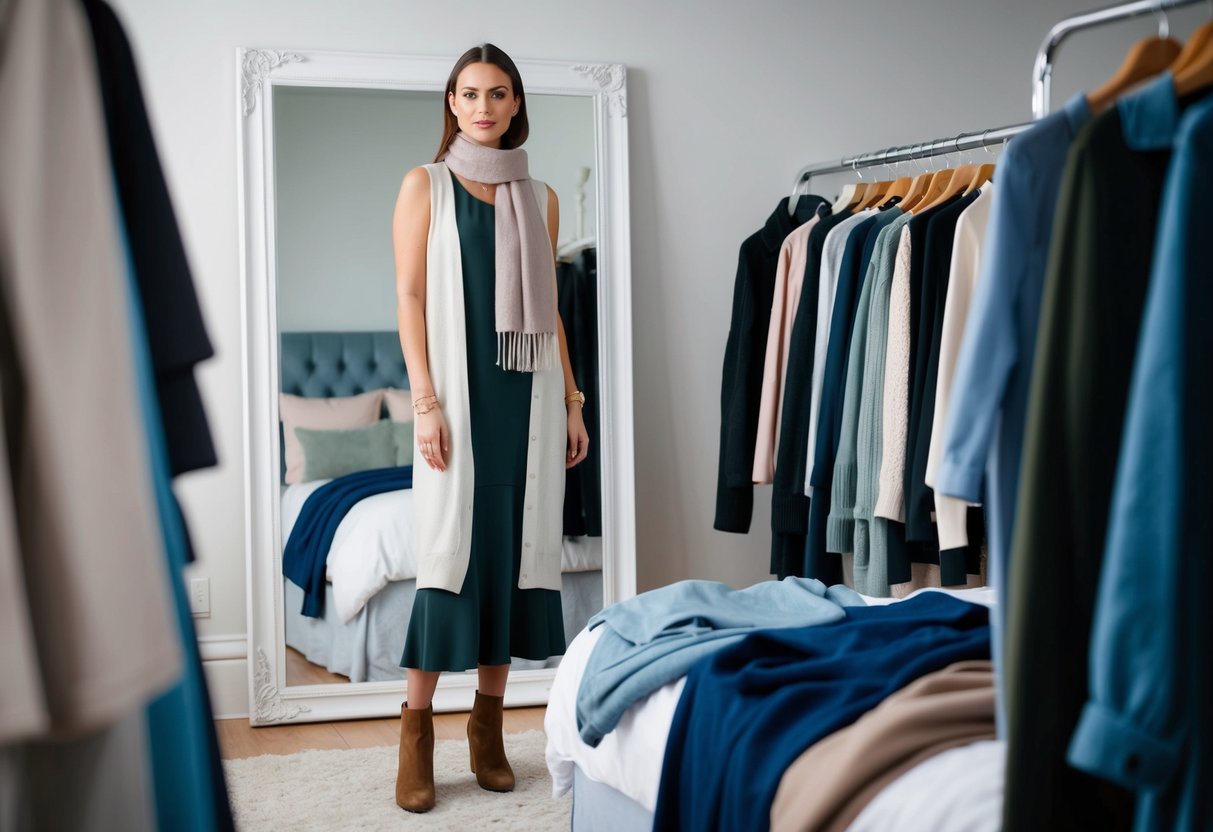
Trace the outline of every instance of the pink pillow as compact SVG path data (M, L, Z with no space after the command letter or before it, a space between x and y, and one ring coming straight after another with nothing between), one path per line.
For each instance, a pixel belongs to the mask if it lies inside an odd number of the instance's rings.
M389 417L392 421L403 422L412 422L414 418L414 410L412 404L411 391L385 387L384 391L386 404Z
M294 431L298 427L320 430L350 429L367 426L379 421L384 395L384 389L378 389L354 396L326 398L308 398L280 392L280 417L283 424L285 465L286 469L284 480L288 484L303 482L304 464L304 455L302 447Z

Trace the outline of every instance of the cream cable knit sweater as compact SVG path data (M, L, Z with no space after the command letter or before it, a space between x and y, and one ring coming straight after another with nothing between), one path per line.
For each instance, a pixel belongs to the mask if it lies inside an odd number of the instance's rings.
M904 523L904 475L908 432L909 362L911 340L910 235L908 228L903 227L898 246L891 289L882 412L883 439L879 475L879 493L874 512L875 516Z

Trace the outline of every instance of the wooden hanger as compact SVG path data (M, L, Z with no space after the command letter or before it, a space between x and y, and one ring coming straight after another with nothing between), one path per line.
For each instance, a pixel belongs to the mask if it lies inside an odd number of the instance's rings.
M856 183L849 183L843 187L838 198L831 207L832 213L837 213L844 210L861 201L868 187L868 183L862 182Z
M971 164L957 166L947 178L933 182L929 197L923 199L912 209L912 213L918 214L942 204L951 198L964 192L974 177L976 166Z
M1183 97L1213 85L1213 20L1197 28L1171 67L1177 97Z
M992 180L995 170L995 165L991 162L974 165L975 171L971 180L965 192L966 196Z
M856 192L853 197L846 206L848 210L854 210L856 206L861 203L866 195L868 188L875 183L860 182Z
M880 204L884 201L885 195L894 183L890 180L882 180L872 184L864 198L856 207L855 210L864 210Z
M889 190L885 195L885 202L894 197L900 197L899 203L904 200L909 191L913 181L912 177L902 177L895 180Z
M1146 79L1156 76L1173 65L1182 48L1180 43L1172 38L1155 36L1141 40L1133 45L1117 72L1101 86L1086 94L1086 99L1091 112L1096 115L1107 109L1124 93Z
M909 210L915 204L920 201L929 190L932 180L938 175L934 170L917 175L913 178L907 193L897 205L903 210Z

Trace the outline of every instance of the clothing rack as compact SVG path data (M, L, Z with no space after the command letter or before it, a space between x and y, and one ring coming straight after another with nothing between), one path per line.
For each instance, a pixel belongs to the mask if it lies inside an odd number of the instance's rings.
M1054 25L1038 50L1034 66L1032 108L1034 120L1044 117L1050 110L1052 76L1056 55L1064 40L1076 32L1149 14L1159 15L1164 26L1168 26L1165 15L1165 10L1198 4L1205 0L1134 0L1134 1L1071 16ZM814 176L850 171L978 148L999 145L1031 126L1032 121L904 146L897 146L836 160L807 165L798 172L794 181L793 194ZM1160 30L1165 36L1166 30L1160 26Z
M1138 0L1071 16L1061 21L1052 28L1038 51L1034 65L1032 106L1034 119L1039 119L1047 115L1051 108L1051 84L1055 55L1063 41L1070 35L1078 31L1098 27L1109 23L1151 14L1161 17L1160 36L1164 37L1168 34L1169 24L1165 15L1166 10L1194 5L1204 0Z

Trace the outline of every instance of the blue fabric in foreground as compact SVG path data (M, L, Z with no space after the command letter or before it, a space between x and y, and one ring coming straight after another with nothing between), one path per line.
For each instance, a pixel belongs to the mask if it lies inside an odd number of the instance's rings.
M182 676L176 684L146 705L150 764L153 780L158 827L186 832L209 832L233 828L217 746L213 739L214 726L192 618L181 575L186 563L187 539L180 509L171 488L170 460L155 385L143 307L138 295L122 207L116 204L123 258L126 267L128 320L139 405L147 442L151 480L170 578L168 590L172 598L183 654Z
M759 630L692 667L668 736L653 827L658 830L768 830L773 799L785 770L813 743L850 724L910 682L959 661L990 658L990 632L987 609L937 592L927 592L905 601L878 607L847 607L845 620L810 627Z
M283 574L305 592L302 615L315 618L323 617L327 556L338 527L345 516L358 501L380 493L412 488L413 469L412 465L361 471L339 477L317 489L306 500L288 538L283 555Z
M821 624L843 619L845 606L861 606L866 602L850 588L840 585L828 587L818 580L788 577L780 581L765 581L739 591L715 581L687 580L656 589L608 607L589 620L588 630L601 625L606 629L590 655L577 696L576 711L579 734L588 745L597 746L632 704L685 673L694 663L759 628Z

